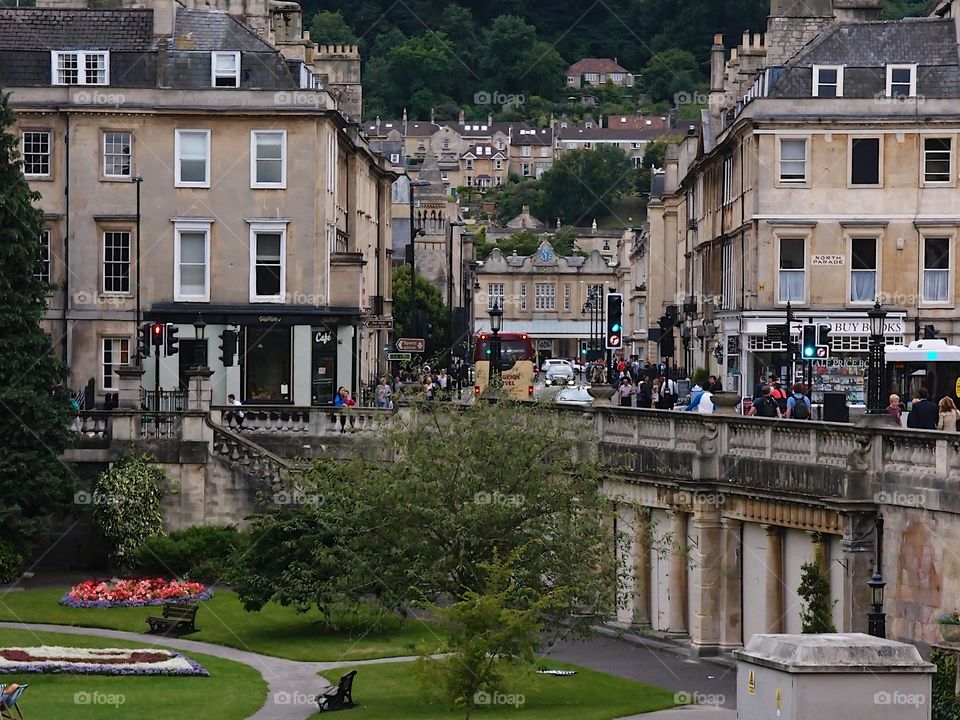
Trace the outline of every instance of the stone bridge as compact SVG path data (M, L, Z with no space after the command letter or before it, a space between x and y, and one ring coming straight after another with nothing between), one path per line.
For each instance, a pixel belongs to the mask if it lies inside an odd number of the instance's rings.
M693 654L709 655L742 647L755 632L799 632L801 604L797 594L802 564L816 559L828 571L838 631L866 631L870 579L879 554L885 581L888 636L926 646L939 639L935 615L960 603L960 435L804 421L779 421L724 415L714 416L599 406L588 410L561 409L572 431L593 431L599 439L594 451L604 467L603 489L614 505L610 520L629 539L618 551L628 570L619 587L621 604L615 622L688 641ZM255 509L256 492L280 492L303 460L375 451L377 437L393 420L393 411L353 409L347 414L329 408L248 406L241 433L228 427L228 408L210 407L208 377L194 376L186 409L176 413L154 413L133 409L134 388L121 392L121 408L108 413L84 413L75 425L79 439L66 458L99 469L131 450L152 453L179 490L167 497L166 518L170 527L240 521Z

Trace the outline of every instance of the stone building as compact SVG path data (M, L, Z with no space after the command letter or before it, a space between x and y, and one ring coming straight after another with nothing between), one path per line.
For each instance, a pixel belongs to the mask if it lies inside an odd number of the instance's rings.
M590 86L602 86L609 81L613 85L631 87L634 83L634 75L629 72L618 63L616 58L586 58L576 62L566 70L566 87L578 89Z
M948 342L956 342L960 329L956 319L957 169L957 128L954 111L960 90L956 9L947 1L930 17L880 22L878 2L825 1L812 3L773 2L766 38L749 37L727 60L719 37L714 47L710 112L705 112L703 133L672 148L667 157L665 190L650 208L651 243L668 264L678 258L672 300L666 292L662 301L680 306L680 320L693 339L689 362L722 374L727 387L749 390L761 372L785 373L790 364L784 344L767 338L767 325L784 322L788 301L800 321L831 326L831 359L815 367L814 399L824 390L845 390L850 404L862 404L868 333L866 312L878 298L888 310L886 342L904 342L922 325L933 325Z
M44 326L73 372L70 381L76 387L93 377L98 399L118 388L117 368L134 362L139 321L170 323L179 331L180 354L159 359L156 347L145 362L144 386L174 389L184 385L186 368L205 362L213 371L214 400L221 403L230 392L246 403L324 404L341 384L354 390L386 365L381 358L389 331L366 329L363 321L371 315L390 318L390 186L395 176L341 111L322 83L298 31L299 50L285 46L291 58L240 21L243 15L189 8L159 0L147 8L108 10L40 8L0 9L0 86L12 93L25 174L44 213L45 274L55 285ZM238 331L239 351L224 364L219 347L224 330ZM281 3L273 27L299 27L290 3ZM206 324L202 339L194 336L198 317Z

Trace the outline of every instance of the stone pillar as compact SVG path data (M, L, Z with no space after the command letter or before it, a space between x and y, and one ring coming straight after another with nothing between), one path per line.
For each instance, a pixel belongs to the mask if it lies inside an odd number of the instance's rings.
M193 411L208 412L212 401L212 389L210 379L214 372L207 367L197 367L186 370L186 375L188 379L188 396L187 411Z
M676 511L670 515L670 527L669 536L671 547L669 551L669 580L668 597L669 601L668 624L668 632L672 635L688 635L687 618L687 528L688 514L681 511Z
M769 525L765 527L767 535L766 584L765 599L766 633L783 633L784 602L783 581L783 528Z
M742 615L742 521L725 517L721 521L723 541L722 578L722 592L723 602L721 610L722 619L721 630L721 648L726 651L743 646Z
M718 495L703 493L695 496L693 524L697 531L698 543L696 548L692 550L692 573L693 579L689 592L698 594L695 602L695 627L690 628L692 644L692 655L698 657L718 654L720 645L723 620L723 537Z
M141 366L126 365L115 369L119 379L118 409L125 410L141 410L141 402L142 377L145 371Z

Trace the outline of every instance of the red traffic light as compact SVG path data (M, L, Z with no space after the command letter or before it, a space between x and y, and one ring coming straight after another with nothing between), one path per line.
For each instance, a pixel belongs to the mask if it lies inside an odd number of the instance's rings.
M151 327L151 344L158 347L164 345L164 336L165 326L161 323L154 323Z
M163 333L163 325L159 324L154 324L152 327L152 331L155 335L159 335Z

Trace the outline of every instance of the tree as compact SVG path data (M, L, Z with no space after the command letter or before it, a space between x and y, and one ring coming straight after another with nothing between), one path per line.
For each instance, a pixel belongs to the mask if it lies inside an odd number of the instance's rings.
M452 45L442 32L426 32L393 46L385 56L375 58L371 63L364 90L377 99L384 111L399 114L405 107L412 118L428 118L431 109L445 103L450 102L459 65L453 60Z
M609 204L633 187L634 170L632 164L623 151L616 147L604 144L594 150L576 150L564 153L538 181L545 196L544 209L547 217L563 217L565 222L573 224L588 222L597 215L606 215L609 211Z
M535 180L531 178L521 178L515 175L508 176L507 183L494 190L493 201L497 208L497 212L500 219L504 223L520 214L524 205L529 205L532 213L535 217L545 210L546 198L542 186ZM547 218L541 218L546 222Z
M122 567L126 567L133 561L135 552L151 537L163 534L164 527L161 511L161 502L165 492L163 471L147 456L126 456L98 477L94 495L94 513L99 531L112 547L111 558Z
M320 11L313 16L309 28L311 41L320 44L356 44L358 40L352 29L348 26L340 12Z
M671 48L653 56L642 72L643 86L650 99L655 102L669 100L677 104L674 98L684 92L689 93L695 90L702 81L700 69L693 54L685 50Z
M801 612L802 633L836 633L832 617L832 608L833 604L830 600L831 590L829 578L818 561L806 563L801 566L801 581L797 593L806 602Z
M34 540L49 527L53 516L69 508L73 491L69 466L60 458L71 438L69 426L73 416L68 392L64 384L69 373L41 326L47 307L46 295L54 288L40 278L42 267L40 238L43 230L43 213L33 205L41 196L31 191L21 172L17 137L6 129L15 122L8 95L0 93L0 438L0 537L21 546Z
M252 520L250 548L240 560L233 584L246 608L256 610L271 600L301 608L328 608L336 603L375 601L386 608L403 609L414 597L430 603L444 597L455 602L486 591L488 578L483 566L497 558L512 558L512 582L534 599L562 590L565 610L544 610L540 618L548 630L572 619L566 609L575 607L577 619L612 611L617 567L614 557L612 528L599 520L610 509L600 492L598 468L582 451L571 453L571 443L590 443L579 428L573 436L566 420L533 407L484 403L468 408L430 407L413 413L411 421L384 435L382 451L344 461L319 461L297 482L305 495L323 501L271 506Z
M421 314L419 330L426 339L427 349L426 356L432 356L443 353L450 345L447 337L448 325L448 311L439 289L422 275L418 274L416 285L417 308ZM410 283L411 274L409 265L401 265L393 271L393 315L395 319L395 337L416 337L416 330L410 314Z

